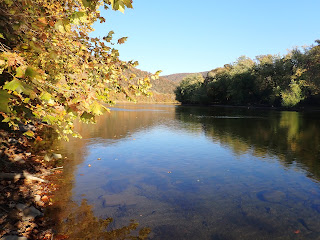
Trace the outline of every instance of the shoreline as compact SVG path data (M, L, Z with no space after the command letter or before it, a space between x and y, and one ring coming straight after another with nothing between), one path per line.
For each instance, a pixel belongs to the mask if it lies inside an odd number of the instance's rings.
M54 232L52 219L48 218L46 215L47 208L52 205L51 199L57 186L53 184L52 178L61 173L62 168L55 168L53 161L46 161L45 157L48 152L44 144L37 147L38 142L42 142L41 137L37 140L29 139L20 132L13 132L1 129L0 134L1 147L0 148L0 237L1 240L15 240L38 239L53 239Z
M280 107L268 106L250 105L251 106L243 105L233 105L213 104L187 104L181 103L177 105L184 106L191 106L198 107L196 106L203 107L219 107L230 108L257 109L265 110L284 111L295 111L299 112L316 111L320 111L320 107L315 106L297 107L292 108Z

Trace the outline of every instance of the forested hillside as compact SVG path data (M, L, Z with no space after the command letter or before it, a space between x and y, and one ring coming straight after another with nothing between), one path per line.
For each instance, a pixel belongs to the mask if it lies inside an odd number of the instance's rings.
M164 77L160 77L156 79L151 79L151 85L152 85L150 89L152 92L163 93L167 93L174 94L174 91L177 85L178 84L172 81L171 81ZM133 69L130 69L124 74L131 73L127 75L134 74L139 78L141 78L150 77L151 73L144 71L141 70L136 68L131 68Z
M277 106L289 107L300 106L317 106L320 102L320 97L319 93L320 87L320 41L316 39L316 44L302 49L294 49L284 56L274 55L264 55L258 56L254 59L242 56L233 63L227 64L222 67L211 70L205 78L199 74L195 74L186 76L175 91L177 100L183 103L221 104L242 105Z
M157 102L176 102L175 97L174 91L177 87L177 83L171 81L163 77L154 78L150 77L152 74L148 72L135 68L130 68L125 71L123 74L129 78L130 76L133 77L133 80L138 79L146 79L144 78L150 79L150 88L149 90L151 94L149 95L138 94L135 98L138 102L148 102L152 103ZM126 98L124 94L118 94L113 96L114 99L118 101L126 101Z
M162 76L163 77L169 80L174 82L179 83L183 80L183 78L191 74L194 74L192 73L176 73L178 74L174 74ZM204 77L206 77L209 71L204 71L206 72L202 72L198 73L200 74Z

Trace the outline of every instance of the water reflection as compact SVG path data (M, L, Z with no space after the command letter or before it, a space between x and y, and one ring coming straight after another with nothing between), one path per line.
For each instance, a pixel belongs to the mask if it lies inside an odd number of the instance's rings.
M320 179L320 116L319 112L300 113L296 112L282 111L281 112L249 109L213 108L215 109L202 108L178 107L176 113L177 118L185 122L198 124L202 124L203 130L208 137L232 149L235 154L241 155L249 152L256 156L267 159L271 156L276 156L285 166L295 164L309 172L308 174L318 180Z
M75 203L69 203L68 206L68 211L67 211L54 207L50 209L51 213L50 214L61 224L57 225L56 231L60 233L56 237L56 239L99 239L103 240L124 239L146 239L150 232L150 228L143 228L138 231L137 230L139 224L132 220L129 225L119 228L115 229L109 228L112 226L113 218L102 219L97 218L93 213L92 208L84 198L79 205ZM58 213L64 213L61 215L54 215Z
M77 125L84 138L80 140L74 140L63 147L68 157L62 182L65 186L56 196L56 201L62 205L71 204L69 208L62 207L61 224L72 214L79 214L73 204L80 209L90 209L90 217L85 222L96 224L102 219L114 218L109 229L121 229L125 226L129 226L131 219L136 219L142 227L150 227L152 231L148 238L155 239L317 239L320 235L320 214L319 161L319 116L314 113L281 112L243 109L187 107L162 105L119 105L113 113L99 119L97 124L93 126ZM72 217L68 229L60 227L59 232L65 233L82 221Z

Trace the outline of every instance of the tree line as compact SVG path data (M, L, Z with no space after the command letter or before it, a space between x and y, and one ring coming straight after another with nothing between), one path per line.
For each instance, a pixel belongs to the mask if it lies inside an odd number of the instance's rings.
M254 60L245 56L241 56L234 63L225 65L210 71L205 78L200 74L195 74L189 75L182 80L179 86L175 89L176 98L179 102L190 104L216 104L247 105L284 107L307 106L316 105L320 103L320 97L319 93L320 87L320 40L315 40L316 44L305 48L296 48L282 56L278 55L263 55L257 56Z

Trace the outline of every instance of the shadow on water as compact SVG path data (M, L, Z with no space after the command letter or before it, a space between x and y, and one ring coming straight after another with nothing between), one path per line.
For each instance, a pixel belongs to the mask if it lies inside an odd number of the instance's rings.
M128 231L138 235L137 230L133 230L129 219L136 219L140 224L142 237L147 231L147 227L151 228L149 239L320 239L320 189L319 184L320 174L319 151L320 147L319 113L281 112L245 109L144 105L121 105L112 113L99 119L97 124L89 126L79 124L77 127L84 139L75 139L61 147L68 159L65 163L64 175L60 181L61 190L56 193L56 216L59 221L57 228L59 233L71 235L71 239L77 239L82 231L86 239L98 239L107 234L102 230L115 231ZM112 218L112 222L102 220Z
M231 149L236 154L244 154L249 152L256 156L262 157L276 156L284 166L295 164L308 171L308 176L320 181L320 112L306 112L306 113L287 111L268 111L256 109L230 108L217 107L213 108L191 107L185 107L181 106L176 108L176 118L187 123L201 124L204 133L215 142L218 142Z

